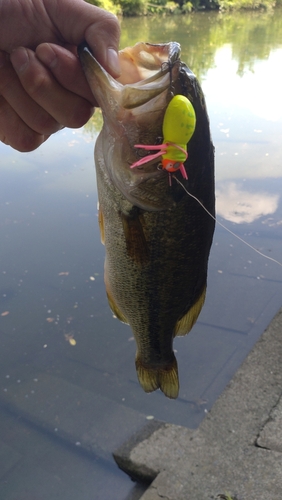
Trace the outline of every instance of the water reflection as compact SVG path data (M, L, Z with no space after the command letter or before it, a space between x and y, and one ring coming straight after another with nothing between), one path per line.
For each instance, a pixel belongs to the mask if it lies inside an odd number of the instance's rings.
M236 72L241 76L248 70L252 70L256 61L261 60L267 60L271 52L275 49L281 47L281 8L271 12L261 13L253 12L234 12L230 14L222 14L214 12L208 13L195 13L183 16L144 18L140 23L140 19L122 20L121 47L134 44L141 40L157 43L161 41L176 40L182 45L182 59L187 62L199 79L204 78L208 69L215 67L215 55L218 49L226 44L230 44L232 48L232 57L236 62Z
M281 305L282 277L280 268L252 252L220 227L216 230L209 268L208 296L199 320L189 336L175 342L182 381L180 398L172 403L158 393L145 395L139 387L135 376L134 358L135 348L130 329L111 316L104 290L103 275L104 252L98 232L93 151L97 128L95 122L81 130L60 132L34 153L19 154L0 143L0 348L0 396L2 428L0 432L4 480L0 486L0 498L15 500L25 490L27 496L48 500L52 498L91 500L95 488L96 500L107 498L122 499L133 490L130 481L108 465L114 437L135 420L149 416L192 427L197 426L273 316ZM122 20L122 46L142 40L156 42L176 38L182 45L183 58L202 80L210 116L212 133L216 149L216 180L218 216L228 219L225 224L259 250L281 261L282 182L281 155L282 122L280 92L281 85L282 15L278 9L274 14L234 14L226 16L200 13L182 17ZM93 447L94 460L81 459L77 448L64 448L53 430L52 438L22 421L21 401L32 401L34 386L49 380L53 380L50 393L54 393L53 407L58 416L62 408L56 402L57 388L69 386L69 405L61 415L77 434L78 421L73 421L71 407L83 408L80 396L74 399L74 394L93 395L93 408L105 408L102 414L81 411L83 425L90 421L94 445L95 432L112 437L107 442L108 462L98 461L102 449ZM48 403L43 392L38 412ZM16 419L3 410L8 404ZM73 335L77 345L71 345L68 338ZM116 418L122 414L124 425Z
M280 197L279 195L273 195L262 192L256 193L250 192L245 190L239 185L234 182L228 182L219 184L216 191L217 203L217 213L224 218L237 224L244 223L250 223L259 218L265 215L274 214L277 210Z

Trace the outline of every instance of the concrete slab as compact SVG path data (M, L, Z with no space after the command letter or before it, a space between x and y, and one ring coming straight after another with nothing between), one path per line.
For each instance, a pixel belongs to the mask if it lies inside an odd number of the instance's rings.
M268 420L259 434L257 441L258 446L271 450L275 451L282 452L282 399L281 396L277 404L270 413Z
M282 389L282 309L271 323L204 420L199 428L195 431L179 426L166 424L155 431L148 437L130 449L127 447L116 450L115 457L119 465L126 463L127 472L148 480L156 477L147 492L143 495L142 500L157 500L165 498L167 500L209 500L228 493L236 500L275 500L281 498L282 486L282 453L273 449L266 449L259 446L262 432L271 417L277 423L280 433L280 401ZM275 431L274 426L268 434L273 437Z

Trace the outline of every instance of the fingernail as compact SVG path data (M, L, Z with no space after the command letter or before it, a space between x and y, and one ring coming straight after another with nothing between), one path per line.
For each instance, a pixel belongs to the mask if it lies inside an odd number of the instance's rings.
M19 48L14 50L11 54L11 61L13 66L17 73L22 73L27 67L29 63L29 59L28 54L25 48L21 47Z
M121 72L118 54L115 49L111 48L108 48L107 53L107 63L110 70L114 77L115 76L120 76Z

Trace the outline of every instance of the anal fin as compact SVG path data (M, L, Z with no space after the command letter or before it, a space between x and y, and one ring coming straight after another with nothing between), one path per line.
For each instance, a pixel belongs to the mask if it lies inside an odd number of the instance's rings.
M182 336L188 333L192 328L197 320L203 306L205 300L206 292L206 286L205 286L202 292L197 300L189 310L176 324L174 336Z

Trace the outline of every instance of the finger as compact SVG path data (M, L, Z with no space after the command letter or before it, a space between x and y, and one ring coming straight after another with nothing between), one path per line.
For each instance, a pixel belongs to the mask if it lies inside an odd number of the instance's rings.
M65 0L58 2L50 2L47 7L50 16L54 24L64 38L66 42L76 45L86 40L90 46L95 56L100 63L112 76L116 77L120 76L120 70L118 54L118 48L120 33L120 27L117 18L113 14L88 3L83 0L73 0L70 9L70 3Z
M34 150L42 144L48 137L48 135L41 135L33 131L25 124L2 96L0 96L0 141L8 145L21 152L26 152Z
M100 14L99 21L91 24L85 33L85 39L89 44L93 51L93 54L103 67L114 77L120 77L121 72L117 47L120 35L119 26L115 17L109 18L107 11L102 11L104 15Z
M28 95L24 89L7 55L6 56L2 54L2 64L0 70L0 93L10 105L18 115L26 124L29 127L39 134L50 134L60 129L61 125L59 124Z
M76 128L85 124L93 113L92 105L85 99L77 95L62 87L56 80L48 69L40 62L32 51L21 47L12 52L11 56L11 61L14 68L17 73L23 87L28 95L42 108L48 112L58 123L72 128Z
M68 90L88 100L93 106L97 106L92 93L88 84L80 63L76 55L69 50L55 44L43 43L36 48L36 56L43 64L49 68L53 75L60 84Z

